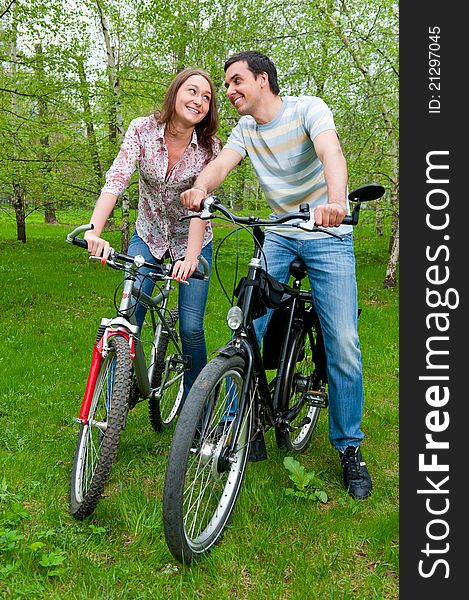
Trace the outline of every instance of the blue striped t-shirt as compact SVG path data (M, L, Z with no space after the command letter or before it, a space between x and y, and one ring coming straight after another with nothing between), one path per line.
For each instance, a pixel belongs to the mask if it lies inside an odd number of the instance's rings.
M248 155L259 180L267 201L277 215L297 211L300 204L308 203L312 214L315 206L327 203L327 188L324 176L324 168L315 151L313 141L318 134L327 130L336 130L332 113L324 101L317 97L306 96L292 97L282 97L282 107L274 119L268 123L259 125L252 116L243 116L233 130L224 147L236 151L244 157ZM307 232L287 226L283 228L272 228L277 233L300 239L309 239L313 236L322 237L327 234ZM336 228L330 228L334 233L342 234L352 231L352 226L342 225Z

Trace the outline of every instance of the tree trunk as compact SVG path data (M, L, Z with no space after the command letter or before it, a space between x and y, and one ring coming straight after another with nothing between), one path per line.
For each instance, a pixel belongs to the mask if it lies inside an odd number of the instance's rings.
M14 193L13 194L13 204L15 211L16 220L17 228L17 240L26 243L26 226L25 205L25 201L24 190L20 185L15 183L13 186Z
M397 176L395 181L391 181L391 204L393 215L391 226L391 231L387 269L386 276L383 284L386 287L395 287L397 283L396 278L396 266L399 259L399 178ZM394 170L398 171L397 162L397 158L395 158ZM393 142L397 145L397 141Z
M47 180L52 170L52 163L49 148L49 136L46 134L41 136L39 141L41 149L38 155L43 162L41 170L44 178L41 182L41 194L40 203L44 205L45 224L58 224L56 216L54 203L50 200ZM47 103L42 94L45 88L45 79L43 55L42 45L39 41L35 46L36 61L35 62L35 72L37 80L41 83L40 87L41 91L37 98L38 108L38 122L42 127L48 110Z
M58 224L58 221L56 215L55 207L53 203L47 202L44 203L44 207L45 223L48 224Z
M377 235L381 237L384 233L383 222L383 210L380 204L378 204L376 208L375 215L375 230Z
M129 200L127 192L124 192L121 197L122 201L122 219L121 238L122 252L127 253L129 245L130 239L130 217Z
M392 238L393 241L387 267L387 270L384 282L384 287L391 288L395 288L397 283L397 264L399 257L399 220L396 216L396 226L394 234Z
M17 228L17 240L26 243L26 223L24 190L17 180L16 174L13 174L11 185L13 189L12 203L14 208ZM12 14L12 40L10 44L11 72L12 76L16 73L17 55L17 24L16 1L11 4ZM11 109L13 114L17 114L16 94L12 94Z
M244 201L245 195L246 169L246 162L242 160L242 162L236 169L236 174L234 184L234 190L233 209L236 211L244 210L242 209L246 207Z
M183 70L186 66L186 54L187 50L186 43L185 39L181 35L180 40L180 45L176 52L173 53L174 61L174 69L176 75ZM182 23L181 34L187 27L187 23Z
M80 92L83 108L83 113L86 129L88 146L92 162L93 168L96 178L97 190L101 189L103 181L103 172L99 156L95 130L92 115L91 104L89 94L89 87L85 71L83 57L79 56L77 59L77 67L80 84Z
M120 94L120 83L115 50L111 42L107 20L100 4L100 0L96 0L99 13L106 50L109 87L111 98L111 102L109 134L109 138L113 145L116 149L122 142L124 138L124 130L121 99ZM128 193L124 193L121 197L122 218L121 239L122 251L126 251L128 244L129 236L130 221L128 217L130 209Z

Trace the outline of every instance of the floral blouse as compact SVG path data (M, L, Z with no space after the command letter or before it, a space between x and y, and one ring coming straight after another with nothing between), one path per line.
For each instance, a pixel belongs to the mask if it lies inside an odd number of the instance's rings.
M184 258L187 247L190 219L180 222L178 218L191 213L182 204L180 194L191 187L196 177L211 159L207 150L198 144L196 131L182 157L168 173L168 152L164 138L165 125L158 123L154 115L150 116L137 118L131 121L118 154L106 175L106 182L101 192L109 192L119 197L126 188L138 162L139 170L139 199L136 226L137 233L147 244L155 258L160 259L168 249L172 260ZM203 244L207 245L213 237L211 225L207 220ZM214 138L214 146L213 159L220 151L220 142Z

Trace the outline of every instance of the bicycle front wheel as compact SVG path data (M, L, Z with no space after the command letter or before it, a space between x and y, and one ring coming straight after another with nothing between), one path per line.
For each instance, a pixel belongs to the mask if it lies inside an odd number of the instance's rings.
M280 393L279 404L279 410L285 414L289 411L293 411L288 422L276 428L276 440L278 446L299 452L305 451L311 441L320 413L319 405L325 401L325 383L318 379L315 368L314 349L316 341L314 329L304 330L298 329L293 335L288 353L289 361Z
M171 336L168 330L162 332L156 351L155 365L152 380L152 388L160 387L159 394L149 397L149 415L151 424L154 430L158 432L171 425L178 413L182 402L184 387L184 365L180 351L173 336L177 335L175 330L178 319L178 307L174 306L171 310L166 320L168 329L173 331Z
M165 538L171 552L178 561L188 563L207 552L220 540L227 522L234 508L244 476L249 451L252 422L252 411L251 402L241 413L238 404L243 385L244 359L236 356L228 358L219 356L209 362L199 375L185 402L176 426L169 453L163 493L163 518Z
M82 520L93 512L102 494L116 456L121 433L125 426L131 383L131 361L128 341L120 336L112 336L109 340L109 350L102 362L98 373L87 422L80 425L73 465L71 480L70 509L72 515L77 519Z

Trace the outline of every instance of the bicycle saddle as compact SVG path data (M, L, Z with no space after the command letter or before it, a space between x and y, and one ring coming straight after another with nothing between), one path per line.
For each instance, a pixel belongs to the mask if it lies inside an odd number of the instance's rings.
M289 270L290 274L297 280L301 280L306 277L307 271L306 267L304 263L301 258L296 258L290 263Z

